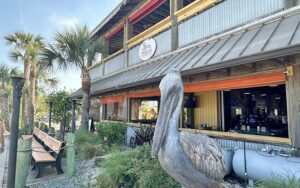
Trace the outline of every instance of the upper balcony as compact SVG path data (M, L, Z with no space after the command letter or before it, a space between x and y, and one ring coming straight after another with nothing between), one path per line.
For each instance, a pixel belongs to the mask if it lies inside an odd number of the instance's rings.
M156 41L156 49L154 57L159 56L172 50L171 40L175 37L178 42L178 49L188 45L234 28L248 23L256 19L284 10L289 4L287 0L193 0L181 0L182 4L177 7L176 11L172 14L169 0L148 0L140 2L135 0L134 8L125 15L105 32L100 33L95 31L91 34L104 37L106 41L108 56L97 62L90 68L90 74L92 82L106 76L110 75L143 62L139 56L139 49L142 43L145 39L152 38ZM175 18L177 32L172 32L171 27L174 22Z

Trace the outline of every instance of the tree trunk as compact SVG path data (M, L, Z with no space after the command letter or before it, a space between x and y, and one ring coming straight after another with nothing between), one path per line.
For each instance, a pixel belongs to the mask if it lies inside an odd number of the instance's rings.
M36 82L36 65L32 64L31 66L30 73L30 78L29 93L27 111L27 124L31 126L35 125L34 124L34 120L35 104L35 100Z
M86 68L82 68L81 72L82 86L83 97L82 100L82 112L81 125L81 129L86 130L88 129L89 110L90 106L90 78L88 70Z
M30 73L30 62L26 59L24 59L24 75L25 81L24 86L25 86L22 93L22 105L21 105L22 107L21 111L22 115L21 124L23 127L27 122L27 101L28 95L26 90L28 90L29 81Z

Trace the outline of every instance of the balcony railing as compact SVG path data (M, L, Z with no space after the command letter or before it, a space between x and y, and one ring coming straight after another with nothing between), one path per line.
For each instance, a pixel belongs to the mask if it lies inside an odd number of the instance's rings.
M178 28L178 39L179 47L181 47L202 39L241 25L246 23L254 19L283 10L286 6L286 0L264 0L264 3L260 0L197 0L175 13L175 14L179 23ZM157 43L157 49L155 55L156 56L160 54L165 53L171 50L171 18L169 16L136 36L127 41L128 49L128 66L132 66L141 62L138 56L138 50L141 42L148 38L154 38ZM123 49L106 58L89 69L90 70L92 80L96 80L125 68L125 51ZM219 2L221 2L212 8L206 10Z

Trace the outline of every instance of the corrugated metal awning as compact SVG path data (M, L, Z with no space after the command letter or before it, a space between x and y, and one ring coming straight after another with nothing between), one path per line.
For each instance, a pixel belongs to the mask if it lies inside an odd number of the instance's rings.
M232 66L278 57L299 53L300 47L300 6L296 7L262 19L247 25L207 39L195 44L165 55L163 57L157 58L120 72L93 82L91 88L91 95L97 95L102 93L114 91L156 82L158 81L172 68L180 70L182 75L190 75ZM77 91L72 96L80 96L81 91Z

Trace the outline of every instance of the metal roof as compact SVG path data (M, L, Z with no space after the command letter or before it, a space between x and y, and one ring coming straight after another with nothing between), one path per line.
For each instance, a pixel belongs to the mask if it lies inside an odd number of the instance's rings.
M172 68L179 69L184 77L185 76L218 69L257 61L294 54L300 52L300 5L293 8L254 22L244 26L222 34L208 38L196 44L185 47L176 51L140 64L96 81L91 84L91 95L97 95L99 94L157 82ZM75 96L81 96L81 91L79 90L72 95Z
M97 34L98 35L100 35L106 32L117 23L127 15L128 13L129 12L141 2L141 0L122 0L116 8L97 26L96 27L90 34L91 37Z

